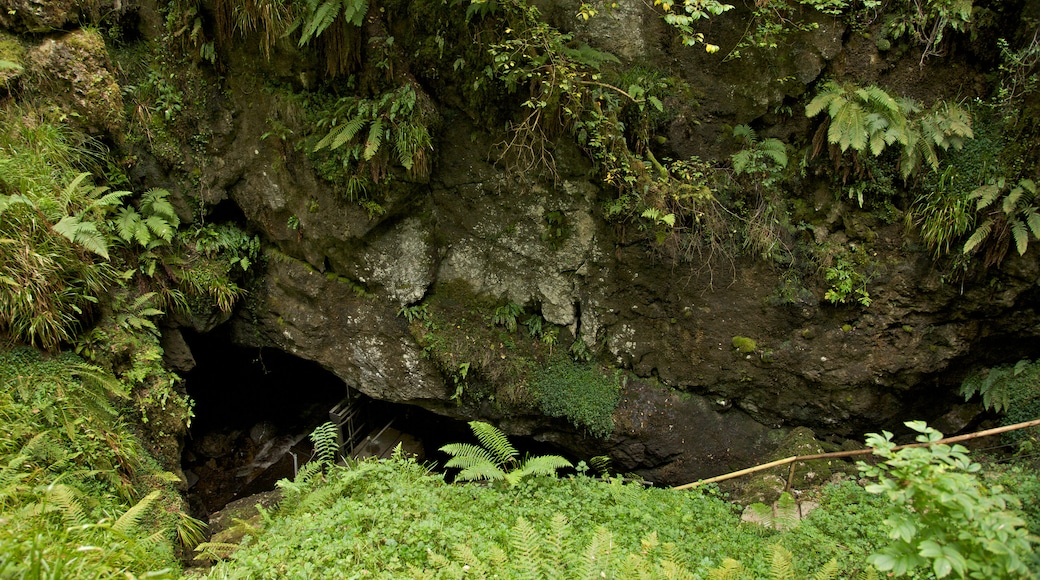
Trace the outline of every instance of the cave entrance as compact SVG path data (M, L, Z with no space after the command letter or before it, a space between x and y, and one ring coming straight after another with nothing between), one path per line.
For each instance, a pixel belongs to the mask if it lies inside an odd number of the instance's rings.
M423 462L425 449L433 452L445 443L470 440L472 436L466 423L446 418L417 407L373 400L347 387L341 379L316 363L273 348L252 348L233 345L226 326L204 334L181 330L195 360L195 367L184 375L186 389L194 402L194 416L182 456L182 466L188 479L188 498L197 513L208 516L232 501L273 489L278 479L294 477L296 470L310 459L313 449L308 436L315 427L331 420L341 425L344 451L363 456L388 456L398 443Z

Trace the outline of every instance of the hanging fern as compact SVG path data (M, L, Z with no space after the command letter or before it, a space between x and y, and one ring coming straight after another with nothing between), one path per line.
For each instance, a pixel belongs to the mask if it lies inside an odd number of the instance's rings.
M964 253L969 254L985 247L985 266L1000 265L1013 241L1018 254L1023 256L1028 247L1030 236L1040 240L1040 208L1038 204L1036 183L1029 179L1022 179L1001 199L1001 195L1007 187L1007 180L1002 177L974 190L968 195L968 200L977 200L976 212L985 212L985 218L964 244Z

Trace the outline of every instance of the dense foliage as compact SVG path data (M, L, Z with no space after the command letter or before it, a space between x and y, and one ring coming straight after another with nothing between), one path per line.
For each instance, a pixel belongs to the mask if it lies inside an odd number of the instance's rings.
M179 565L174 556L174 529L178 527L179 495L171 484L178 478L161 470L118 411L128 396L126 386L108 373L68 353L50 356L23 347L0 350L0 419L4 426L0 439L0 575L5 578L105 578L153 572L152 577L173 577Z

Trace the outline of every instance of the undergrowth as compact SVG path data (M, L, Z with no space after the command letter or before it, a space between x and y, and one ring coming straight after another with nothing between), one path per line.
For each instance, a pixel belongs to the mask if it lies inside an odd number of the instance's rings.
M160 470L119 412L128 396L127 388L112 375L70 353L48 356L21 346L0 351L0 419L4 425L0 443L0 578L103 578L154 573L149 577L173 577L178 567L174 555L174 531L180 499L171 484L178 478Z

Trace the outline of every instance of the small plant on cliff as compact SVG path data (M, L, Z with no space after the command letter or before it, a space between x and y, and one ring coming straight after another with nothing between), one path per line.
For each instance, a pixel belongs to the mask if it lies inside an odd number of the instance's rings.
M940 579L954 573L957 577L987 579L1025 577L1030 573L1024 561L1032 552L1031 541L1023 520L1012 511L1019 501L998 487L989 488L974 475L982 466L970 461L965 448L959 445L934 444L943 435L920 421L912 421L905 424L919 434L917 440L931 445L894 450L895 445L889 432L868 434L867 443L884 462L874 465L859 462L859 468L865 477L877 480L866 487L867 492L885 495L891 503L885 524L889 530L890 544L867 560L881 571L902 576L927 567Z
M986 372L973 374L963 380L959 393L964 396L966 401L977 395L981 395L984 408L1003 414L1002 424L1013 424L1030 420L1040 417L1040 361L1019 360L1015 365L1002 365L994 367ZM1024 449L1032 446L1035 441L1035 433L1027 432L1033 430L1022 430L1002 435L1004 439L1018 442Z
M814 135L812 153L814 157L827 145L836 168L844 167L844 179L854 170L857 175L865 172L858 156L869 154L875 157L880 156L888 147L898 144L902 147L899 168L904 180L917 173L925 163L935 171L939 168L938 149L962 148L965 139L973 138L970 113L958 105L941 101L928 111L912 100L895 98L878 86L861 87L828 81L806 107L806 116L812 118L826 112L825 120ZM843 158L849 150L853 152L850 163Z
M691 46L703 44L707 53L714 53L719 50L719 46L705 42L704 34L694 30L694 24L699 21L709 19L713 16L718 16L734 8L732 4L727 4L714 0L682 0L678 2L671 0L654 0L654 6L661 8L664 13L663 19L678 31L684 45Z
M607 438L614 429L613 413L620 402L621 379L618 374L609 374L590 364L572 361L563 355L551 358L546 367L534 373L530 390L542 412L551 417L565 417L576 427L595 437Z
M455 481L505 481L511 488L525 477L538 475L555 476L558 470L574 467L569 461L557 455L529 456L521 460L519 453L501 430L487 423L472 420L469 425L480 442L481 446L464 443L456 443L443 446L439 449L452 457L445 465L446 468L456 468L461 470L455 477Z
M1008 181L1004 178L999 178L973 191L967 198L977 200L976 212L984 212L985 218L964 244L964 253L968 254L984 248L984 261L986 266L1000 265L1013 241L1020 256L1027 250L1030 237L1040 239L1040 202L1037 196L1037 184L1029 179L1022 179L1005 193L1008 187Z
M315 126L326 133L312 146L311 154L326 150L335 157L348 174L348 179L359 180L353 187L348 181L348 196L355 199L367 180L378 183L385 177L391 160L396 161L415 179L429 176L432 145L426 119L428 112L412 85L404 85L393 91L386 92L373 100L350 96L341 98L329 109L320 114Z

